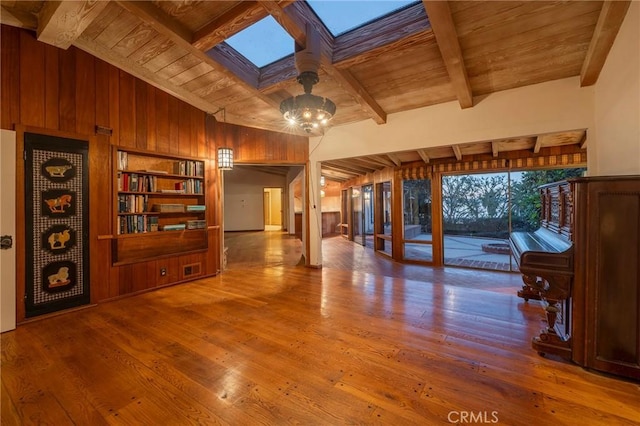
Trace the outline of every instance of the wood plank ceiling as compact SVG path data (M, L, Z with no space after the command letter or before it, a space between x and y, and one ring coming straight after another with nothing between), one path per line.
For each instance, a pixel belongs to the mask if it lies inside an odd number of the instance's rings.
M334 38L305 1L298 0L220 1L166 0L161 1L89 0L55 2L2 0L1 23L35 30L39 40L65 49L74 45L227 122L280 132L290 132L280 114L279 105L283 99L303 93L297 81L293 55L261 68L257 67L224 42L233 34L270 15L288 32L299 46L305 46L307 24L316 28L322 39L320 80L313 92L336 102L337 112L331 124L336 126L370 119L383 126L390 114L435 104L457 100L462 108L473 108L474 99L494 92L579 75L582 85L594 84L628 8L629 1L451 1L427 1L417 2L397 12ZM518 140L489 141L454 147L450 146L323 163L323 173L333 179L343 181L363 173L411 161L426 161L448 157L460 159L465 155L483 153L499 156L504 150L527 149L537 153L542 147L574 144L583 150L586 136L583 129L570 129L565 133L554 135L536 135Z

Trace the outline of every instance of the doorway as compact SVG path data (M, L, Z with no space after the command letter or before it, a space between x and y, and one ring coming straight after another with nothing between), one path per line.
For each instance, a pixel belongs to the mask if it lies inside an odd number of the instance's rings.
M263 206L264 228L265 231L281 231L283 222L282 221L283 189L278 187L272 187L270 188L264 188L263 197Z

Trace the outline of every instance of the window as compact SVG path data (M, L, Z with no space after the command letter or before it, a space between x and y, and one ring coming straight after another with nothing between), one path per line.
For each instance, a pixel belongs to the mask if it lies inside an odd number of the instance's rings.
M335 37L349 31L381 18L413 4L418 3L414 0L374 1L349 1L307 0L307 3L325 25L332 35Z
M230 37L225 42L259 68L263 67L294 53L294 42L290 35L277 23L273 17L268 16Z

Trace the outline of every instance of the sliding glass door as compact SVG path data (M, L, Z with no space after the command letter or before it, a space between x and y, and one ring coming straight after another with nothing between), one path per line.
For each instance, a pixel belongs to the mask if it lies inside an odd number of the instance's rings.
M427 179L403 180L403 214L404 218L403 229L403 236L404 260L427 262L433 263L432 216L432 202L431 181Z
M509 174L505 172L467 175L444 176L442 180L443 210L443 233L444 265L465 266L476 268L511 271L511 261L508 241L510 228L509 221Z
M484 269L511 271L516 270L517 266L511 255L508 241L510 231L533 231L539 227L540 201L538 186L545 184L583 175L584 168L567 169L534 170L442 176L443 231L444 265L465 266Z

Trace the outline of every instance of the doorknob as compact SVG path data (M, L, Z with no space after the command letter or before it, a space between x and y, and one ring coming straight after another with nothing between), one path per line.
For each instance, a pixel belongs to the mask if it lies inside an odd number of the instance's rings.
M0 249L6 250L12 248L12 236L8 235L2 235L0 238Z

